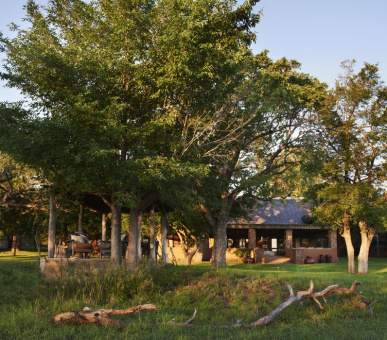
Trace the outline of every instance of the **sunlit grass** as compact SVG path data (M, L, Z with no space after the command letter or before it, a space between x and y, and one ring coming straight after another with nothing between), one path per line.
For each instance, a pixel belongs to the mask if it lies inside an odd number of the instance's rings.
M386 275L387 259L370 259L370 275L347 274L347 264L344 259L340 263L305 265L248 265L235 262L223 268L213 268L207 263L192 266L162 267L155 271L146 264L133 273L120 268L110 268L103 277L92 271L72 274L68 280L45 281L39 273L39 265L33 253L15 257L3 254L0 258L0 338L9 339L191 339L349 339L384 339L387 329L387 294ZM276 320L266 327L257 329L211 329L211 325L233 324L239 320L246 324L268 314L288 297L287 282L291 285L295 292L309 288L310 280L314 280L316 292L332 284L348 287L356 280L363 282L359 289L367 299L375 300L375 318L370 320L370 313L355 296L329 295L323 312L307 301L302 304L294 304L284 311ZM96 308L121 308L138 305L144 303L157 304L157 311L124 316L119 319L129 325L124 329L107 328L94 325L54 325L50 320L53 315L68 311L79 310L86 306ZM199 311L193 323L201 326L194 329L169 325L171 318L183 322L191 317L195 308Z
M35 251L30 251L20 250L22 251L17 251L15 256L13 251L0 251L0 260L9 259L27 259L38 258L39 256L37 252ZM47 256L47 252L41 252L41 256Z

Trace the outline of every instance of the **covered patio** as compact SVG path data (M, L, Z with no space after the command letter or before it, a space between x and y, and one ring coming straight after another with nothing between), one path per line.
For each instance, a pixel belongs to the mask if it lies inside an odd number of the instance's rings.
M272 202L266 202L253 210L248 219L231 220L228 224L227 236L229 240L229 249L228 253L233 254L232 248L246 247L252 249L256 248L261 248L265 257L274 256L282 256L297 264L303 264L307 256L312 258L316 262L337 262L337 230L330 231L304 222L303 216L308 216L310 213L310 205L299 203L291 199L285 200L275 200Z

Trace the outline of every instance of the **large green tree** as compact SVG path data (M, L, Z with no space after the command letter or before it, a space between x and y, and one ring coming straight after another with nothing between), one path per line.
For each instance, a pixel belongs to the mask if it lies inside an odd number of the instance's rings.
M136 215L155 199L171 177L185 177L185 169L190 172L192 168L182 156L192 135L186 122L199 116L206 121L212 121L213 102L226 98L240 80L239 70L249 45L256 36L249 30L259 21L259 15L253 13L253 7L259 0L248 0L238 7L236 1L226 0L197 1L191 0L99 0L88 3L80 0L52 0L45 9L28 0L26 19L31 25L27 30L16 28L17 35L14 39L1 38L2 45L6 52L5 71L0 75L10 86L18 88L32 103L24 110L9 106L2 109L2 147L20 160L42 170L54 187L97 193L110 207L112 214L112 259L120 263L121 206L131 206L130 242L128 248L129 261L135 265L137 260L136 242L138 231Z
M284 59L272 61L265 52L246 58L244 81L234 95L218 107L218 123L216 129L208 129L200 142L204 150L204 159L210 163L210 175L199 190L203 200L200 205L208 220L214 237L213 258L213 265L221 266L226 264L227 237L226 233L228 220L235 207L247 207L258 199L266 198L279 192L279 187L272 185L273 180L301 162L305 153L313 144L313 133L310 129L314 110L324 97L325 86L315 79L298 71L300 63Z
M38 247L40 243L41 232L46 231L45 225L46 213L46 199L44 187L45 183L38 174L37 172L28 167L23 164L17 163L13 158L6 154L0 152L0 232L13 240L12 245L15 252L20 248L21 236L34 237Z
M320 183L317 193L320 203L315 210L316 215L323 222L338 226L346 242L348 258L348 273L355 273L354 249L352 243L350 229L353 223L359 223L361 238L361 245L358 260L358 273L368 273L368 252L376 228L383 225L386 203L383 193L383 185L386 179L387 165L387 88L380 79L377 65L365 63L357 74L354 70L355 61L346 61L342 65L344 71L327 97L326 104L319 114L319 120L322 144L322 149L325 154L325 160L320 176Z

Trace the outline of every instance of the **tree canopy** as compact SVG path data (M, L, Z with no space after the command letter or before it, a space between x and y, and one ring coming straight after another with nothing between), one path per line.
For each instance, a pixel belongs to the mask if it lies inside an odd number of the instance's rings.
M315 209L315 213L320 222L337 226L341 230L346 242L349 261L349 272L355 272L354 259L354 253L350 235L350 223L359 223L363 239L359 259L359 272L367 272L368 249L376 228L384 224L386 201L383 194L387 171L387 88L380 79L377 65L365 63L357 74L354 70L355 61L347 61L342 64L344 74L337 80L335 88L331 90L327 97L326 104L320 112L318 117L322 143L322 149L325 155L319 183L316 192L320 203Z
M204 155L210 165L211 173L202 190L204 200L201 206L209 222L212 226L215 239L214 252L216 265L225 265L225 255L227 244L226 229L229 215L235 206L247 208L249 203L279 193L278 188L273 185L273 177L278 177L300 163L303 157L312 146L314 138L311 126L314 110L324 100L325 86L316 79L298 71L299 63L285 59L274 61L270 59L266 52L246 58L244 81L233 95L219 107L218 123L217 128L204 136L202 144L206 149Z
M188 141L194 137L194 131L187 128L187 122L199 116L208 124L212 124L213 103L227 97L241 79L240 68L249 46L256 36L251 30L259 20L259 14L252 13L257 0L250 0L237 7L236 1L214 0L204 2L176 0L153 1L149 0L99 0L94 2L53 0L44 8L29 0L26 7L29 26L26 30L15 28L17 35L14 39L1 38L1 44L6 51L5 70L0 76L11 86L18 88L32 103L25 109L10 104L1 108L1 147L19 160L41 170L54 186L81 191L93 191L101 195L112 210L112 243L118 242L120 209L123 204L135 206L141 197L166 185L166 179L176 177L185 178L202 169L191 166L188 157L182 158ZM119 261L120 254L112 252L112 257Z

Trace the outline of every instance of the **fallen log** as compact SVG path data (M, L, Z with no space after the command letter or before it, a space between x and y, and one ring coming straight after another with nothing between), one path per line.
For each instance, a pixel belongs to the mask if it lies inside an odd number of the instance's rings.
M84 307L81 312L76 311L63 313L57 315L52 318L52 321L57 324L68 322L80 324L94 323L100 325L104 325L120 327L124 327L127 325L110 317L110 315L125 315L142 311L147 310L156 310L156 306L152 304L146 304L137 306L124 309L104 309L92 310L88 307Z

